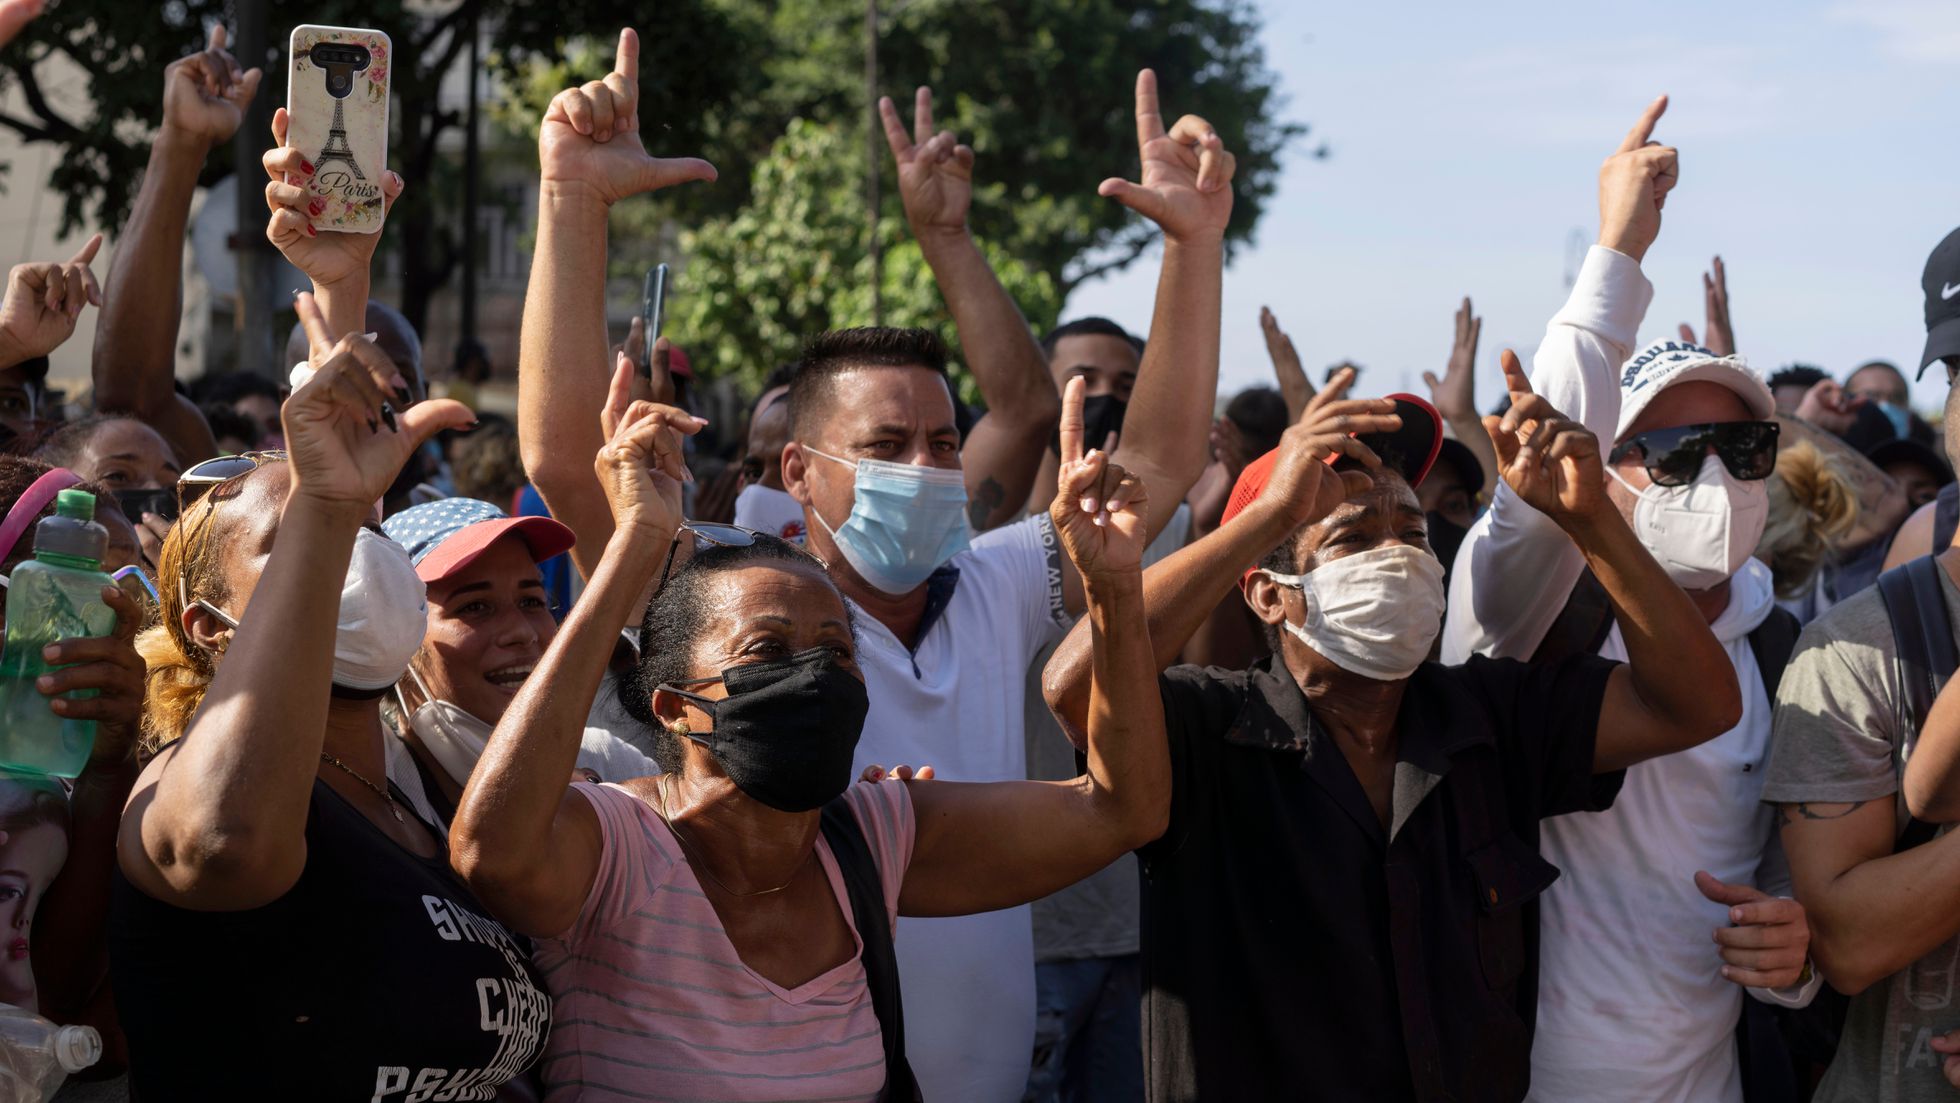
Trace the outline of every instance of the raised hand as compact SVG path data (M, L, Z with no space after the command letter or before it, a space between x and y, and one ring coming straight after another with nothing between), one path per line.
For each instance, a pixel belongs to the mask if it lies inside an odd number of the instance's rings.
M438 431L469 426L475 417L466 405L450 400L429 400L407 408L408 386L389 357L365 335L335 336L312 293L301 293L295 305L309 342L309 362L314 374L282 405L281 414L293 480L292 496L361 517L382 496L413 451Z
M163 129L167 135L174 134L199 142L207 150L231 138L241 123L244 112L257 93L263 73L258 67L242 71L236 59L227 51L227 34L222 24L213 25L206 50L173 61L165 70Z
M1804 395L1795 412L1795 416L1840 437L1851 430L1856 423L1858 410L1868 402L1865 396L1852 394L1846 391L1834 380L1827 378L1817 382Z
M265 190L270 216L265 235L290 262L319 286L366 279L381 234L327 230L322 234L312 221L325 210L329 200L310 194L305 182L315 173L315 166L304 158L300 150L286 145L290 119L284 106L275 110L271 125L275 145L262 156L262 163L270 178ZM391 169L383 173L382 188L385 217L403 191L406 183Z
M935 131L930 88L920 86L915 93L913 135L908 138L891 97L882 97L878 103L884 131L898 168L899 191L909 224L915 237L964 233L972 194L973 149L960 143L950 131Z
M1669 100L1664 94L1649 105L1615 152L1604 163L1600 171L1599 198L1601 225L1599 244L1641 261L1658 234L1665 197L1678 180L1678 150L1651 140L1652 131L1666 109Z
M540 130L539 150L542 179L548 185L573 186L609 206L623 198L693 180L715 180L717 171L707 162L696 158L658 158L648 155L642 141L638 108L639 86L639 39L630 27L620 32L614 69L605 77L556 94L548 107Z
M1288 410L1289 424L1298 421L1315 394L1315 390L1304 370L1301 360L1289 335L1282 330L1271 309L1262 305L1259 317L1260 325L1279 388Z
M1514 352L1504 349L1500 360L1512 407L1501 417L1487 416L1481 420L1496 453L1501 477L1526 503L1562 524L1588 518L1601 509L1612 509L1604 491L1604 471L1597 438L1580 423L1566 419L1544 398L1535 394Z
M1439 379L1433 372L1424 372L1423 377L1432 394L1432 402L1445 421L1453 424L1477 420L1474 391L1474 373L1475 359L1480 339L1482 319L1474 315L1470 298L1466 296L1455 316L1455 338L1444 376Z
M631 361L622 354L617 360L607 402L601 413L601 428L607 440L595 457L595 469L606 496L617 529L638 527L666 535L676 531L682 520L682 487L694 479L685 464L682 437L697 433L709 422L671 406L632 398L636 375Z
M90 266L104 240L98 232L67 263L31 262L14 266L9 275L4 303L0 303L0 366L8 366L50 353L72 335L84 305L102 305L101 289Z
M29 22L41 14L45 6L45 0L0 0L0 46L4 46L21 32Z
M1233 205L1231 183L1236 161L1209 122L1193 114L1181 117L1167 134L1159 107L1156 77L1151 69L1139 71L1135 93L1135 113L1141 168L1141 184L1113 177L1102 181L1097 193L1114 199L1161 226L1166 238L1176 241L1221 241Z
M1690 344L1700 344L1720 356L1733 356L1735 351L1735 344L1729 312L1725 267L1721 257L1715 256L1712 262L1712 273L1706 271L1703 276L1705 299L1705 342L1697 341L1692 326L1683 322L1678 329L1681 337Z
M1356 438L1357 434L1391 431L1402 426L1391 399L1349 399L1345 397L1356 376L1353 368L1344 368L1312 399L1300 420L1283 434L1274 467L1259 501L1272 500L1288 511L1291 528L1319 521L1353 494L1362 493L1374 484L1372 471L1380 468L1381 461L1371 449ZM1369 470L1336 472L1331 464L1340 456L1360 462Z
M1730 926L1714 929L1713 936L1723 960L1722 976L1731 982L1751 987L1784 988L1797 984L1802 977L1810 939L1806 910L1796 899L1773 897L1751 886L1724 883L1703 870L1694 875L1696 887L1709 901L1729 907Z
M1110 461L1107 453L1097 448L1084 453L1082 408L1086 383L1079 377L1071 378L1065 387L1059 428L1060 462L1057 474L1057 492L1048 514L1072 562L1085 580L1139 573L1146 539L1147 491L1139 477Z

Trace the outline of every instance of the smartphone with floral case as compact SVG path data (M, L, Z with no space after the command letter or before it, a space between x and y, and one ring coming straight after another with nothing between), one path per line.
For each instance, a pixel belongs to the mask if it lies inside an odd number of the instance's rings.
M313 199L312 225L320 231L378 233L384 221L382 182L386 168L391 40L380 30L312 25L294 27L290 39L287 146L299 149L315 170L307 185Z

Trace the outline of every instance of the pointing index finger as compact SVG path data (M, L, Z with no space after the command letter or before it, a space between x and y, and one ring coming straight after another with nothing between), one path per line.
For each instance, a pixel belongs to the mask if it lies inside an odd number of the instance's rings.
M208 48L212 50L224 50L227 45L227 32L222 22L217 22L212 25L208 40Z
M621 30L616 52L614 71L631 81L637 83L638 77L639 43L636 31L629 27Z
M1515 353L1508 348L1501 352L1500 363L1504 378L1506 390L1513 395L1528 395L1534 393L1530 383Z
M1627 152L1644 147L1649 140L1656 125L1668 106L1668 97L1663 94L1651 103L1647 107L1619 147L1619 152Z
M77 263L85 265L92 263L103 241L103 236L99 231L90 238L72 259L70 263Z
M1138 72L1135 90L1135 117L1139 148L1154 140L1166 136L1159 105L1156 77L1152 69L1143 69Z
M1082 377L1077 376L1068 380L1064 390L1062 412L1059 425L1059 441L1060 461L1064 464L1079 463L1083 457L1083 435L1084 429L1083 408L1086 385Z
M295 300L295 309L308 338L311 358L317 362L323 359L336 343L337 339L331 332L312 292L301 292Z

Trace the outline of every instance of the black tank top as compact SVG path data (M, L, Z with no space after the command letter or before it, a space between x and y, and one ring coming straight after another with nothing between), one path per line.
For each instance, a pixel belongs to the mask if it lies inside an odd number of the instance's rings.
M531 966L527 945L493 920L451 872L443 855L426 860L402 848L328 786L316 779L310 801L305 869L291 891L268 905L244 912L198 912L159 902L116 873L110 923L111 974L116 1001L129 1044L136 1097L147 1103L169 1100L375 1100L484 1100L539 1059L550 1023L550 999Z

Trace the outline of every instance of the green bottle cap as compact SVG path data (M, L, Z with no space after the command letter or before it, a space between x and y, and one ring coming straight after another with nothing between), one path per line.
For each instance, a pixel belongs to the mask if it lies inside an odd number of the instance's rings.
M73 488L60 491L56 501L56 511L58 516L86 521L93 521L95 509L95 496L87 491Z

